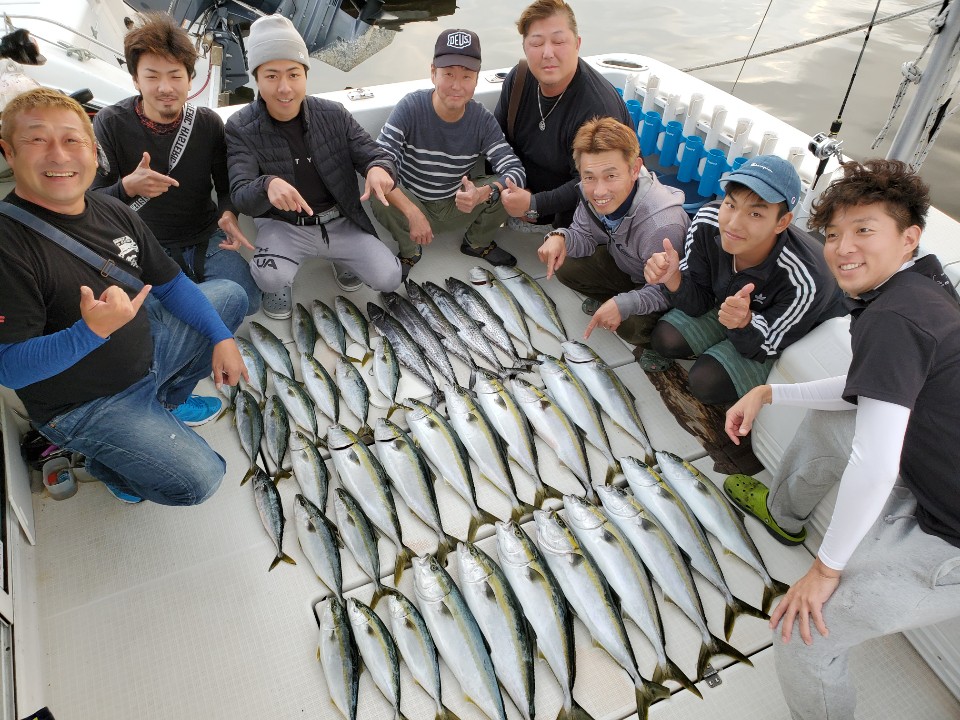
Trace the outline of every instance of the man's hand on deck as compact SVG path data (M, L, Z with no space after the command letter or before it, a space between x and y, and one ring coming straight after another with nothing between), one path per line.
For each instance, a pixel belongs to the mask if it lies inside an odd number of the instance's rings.
M841 572L828 567L816 557L809 571L791 587L778 604L771 616L769 624L771 629L775 629L782 619L781 636L784 643L789 642L792 636L794 620L798 621L800 636L805 644L811 645L813 641L810 625L811 617L816 628L822 637L830 635L822 614L823 606L840 584Z
M255 247L251 244L240 229L237 216L231 211L224 211L218 222L218 226L226 235L226 239L218 245L222 249L237 251L242 247L255 251Z
M772 402L772 389L770 385L761 385L750 390L726 411L725 432L736 445L740 445L740 438L745 436L751 431L754 420L762 407Z
M588 339L593 330L598 327L602 327L612 332L616 330L622 322L622 318L618 307L614 299L612 298L601 305L599 309L595 312L588 325L583 336L584 340Z
M249 383L248 371L234 339L228 338L216 344L213 349L212 358L212 368L215 385L219 389L224 383L232 386L237 384L241 377Z
M680 287L681 275L679 267L680 258L670 239L664 238L663 243L664 251L652 254L645 265L644 272L644 278L648 284L664 284L670 292L674 292Z
M547 273L546 278L549 280L553 275L555 271L561 267L566 257L565 237L562 233L554 232L547 235L543 243L538 250L538 258L546 265Z
M103 292L99 298L95 297L91 288L87 286L80 286L80 308L81 316L92 331L103 338L107 338L114 332L125 325L136 316L152 287L147 284L134 298L130 298L126 292L117 286L110 286Z
M718 314L718 319L721 324L728 329L740 329L746 327L752 319L752 312L750 308L751 296L756 284L748 283L735 294L726 298L721 305Z
M366 175L365 180L364 192L360 199L361 201L365 201L371 197L371 193L375 195L380 202L385 206L390 206L386 197L394 188L394 180L384 168L377 166L372 166Z

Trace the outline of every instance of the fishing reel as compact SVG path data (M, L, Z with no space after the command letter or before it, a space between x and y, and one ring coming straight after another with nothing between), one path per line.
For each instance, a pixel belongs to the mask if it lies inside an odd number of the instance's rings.
M826 160L832 156L840 160L842 155L842 141L838 140L834 137L824 132L820 132L813 137L808 145L808 150L816 157L821 160Z

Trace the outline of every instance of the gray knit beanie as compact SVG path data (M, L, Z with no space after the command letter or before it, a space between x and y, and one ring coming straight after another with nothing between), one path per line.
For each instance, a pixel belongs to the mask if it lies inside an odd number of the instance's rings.
M255 71L262 63L274 60L290 60L301 63L310 68L309 54L305 42L290 20L282 15L271 15L259 18L251 24L249 34L245 42L249 71L253 75Z

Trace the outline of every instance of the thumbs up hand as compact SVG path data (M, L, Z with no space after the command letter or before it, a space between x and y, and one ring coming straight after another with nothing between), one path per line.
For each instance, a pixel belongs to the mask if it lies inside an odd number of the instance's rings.
M751 294L755 288L755 284L749 282L735 294L726 298L719 309L718 317L720 324L729 329L739 329L747 326L752 318L752 312L750 308Z
M501 194L501 202L504 208L511 217L523 218L525 213L530 209L531 199L531 193L517 185L508 175L505 179L506 187Z
M461 180L461 186L457 191L455 197L455 203L458 210L462 213L470 213L476 206L482 202L481 197L481 192L477 187L468 177L464 176Z
M671 292L675 292L679 287L681 280L681 275L679 267L680 261L679 255L669 239L664 238L663 243L664 251L652 254L645 265L644 272L644 278L648 284L658 284L663 283Z
M172 187L178 187L179 183L173 178L150 169L151 158L148 152L144 152L141 160L132 173L122 178L121 183L127 195L131 197L141 196L148 198L154 198L164 193Z

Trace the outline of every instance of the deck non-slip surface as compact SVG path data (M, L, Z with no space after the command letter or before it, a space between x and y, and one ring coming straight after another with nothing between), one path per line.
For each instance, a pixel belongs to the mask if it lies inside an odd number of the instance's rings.
M198 430L227 459L228 471L220 489L206 504L192 508L168 508L145 503L131 507L115 501L99 483L83 483L75 497L61 502L35 495L41 629L45 652L46 702L59 720L205 718L336 718L316 656L317 630L312 607L325 594L297 543L291 508L297 484L290 478L279 483L287 523L283 549L298 562L266 571L275 553L256 512L251 485L239 485L247 465L230 416ZM763 621L746 617L738 620L730 643L752 658L755 668L734 665L721 671L723 682L718 688L702 687L704 701L681 689L651 709L652 718L788 718L773 667L769 630ZM860 690L859 717L935 719L960 716L958 705L900 635L858 648L853 663ZM653 446L697 461L704 451L673 419L621 340L600 330L588 342L614 368L634 395ZM632 684L603 650L593 646L583 624L576 622L577 699L595 718L625 718L634 714ZM429 247L410 277L419 282L455 276L464 279L476 261L459 253L455 239L444 235ZM673 605L661 603L669 654L692 678L699 648L699 634ZM753 522L748 525L773 576L790 583L810 566L806 549L781 547ZM295 301L308 305L316 297L332 305L338 290L327 264L317 261L305 265L295 283ZM758 606L763 587L755 573L714 545L733 593ZM542 284L555 301L571 338L580 338L588 320L576 294L553 280ZM560 690L544 661L537 660L537 717L553 719L560 707ZM466 506L442 480L436 488L445 529L462 538L466 529ZM433 718L433 704L402 665L402 710L409 719ZM537 278L544 276L536 255L538 237L504 231L499 242L519 256L521 266ZM392 718L392 711L366 672L360 679L359 718ZM542 478L566 492L580 492L579 484L538 439ZM436 537L398 501L405 542L418 553L432 551ZM342 552L346 595L369 601L372 588L347 552ZM451 673L443 666L444 702L464 720L483 716L463 699ZM723 606L718 592L697 578L711 630L722 637ZM478 503L500 517L508 517L510 504L488 481L477 479ZM626 623L645 677L653 671L653 652L635 627ZM639 445L607 422L615 454L640 454ZM533 483L513 465L520 499L531 500ZM536 330L534 342L540 350L559 356L558 342ZM388 577L395 557L390 541L380 541L381 566ZM593 477L601 480L606 466L601 454L587 446ZM291 340L290 324L255 318L286 340ZM315 356L332 372L334 355L319 340ZM481 530L478 544L496 558L491 527ZM361 309L377 295L365 287L349 296ZM413 569L407 568L399 588L412 599ZM709 459L694 464L717 481ZM358 423L345 409L341 421L355 429ZM508 716L518 718L517 710L507 700ZM465 381L465 366L453 361ZM207 380L199 392L214 392ZM386 602L378 609L386 619Z

